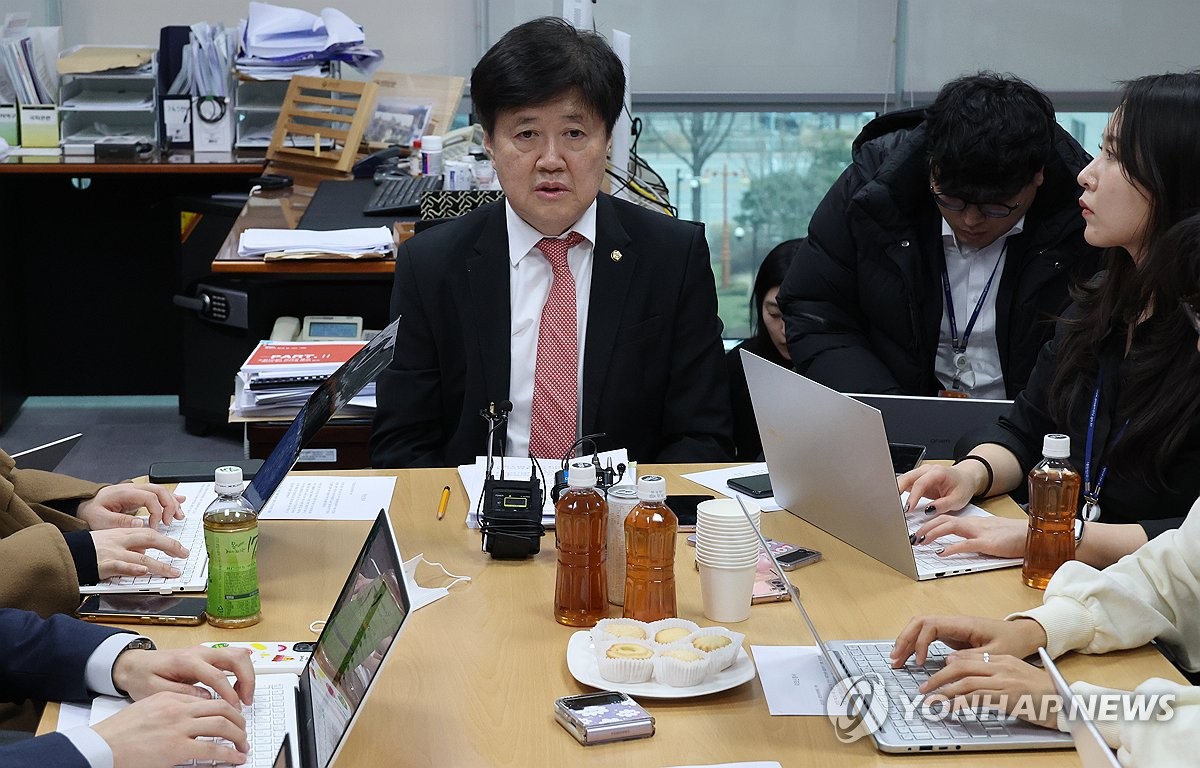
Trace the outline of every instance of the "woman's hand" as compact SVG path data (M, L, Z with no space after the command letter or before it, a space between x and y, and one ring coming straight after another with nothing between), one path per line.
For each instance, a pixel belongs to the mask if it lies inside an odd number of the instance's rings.
M973 649L999 655L1004 654L1020 657L1028 656L1047 643L1046 632L1039 623L1031 619L1022 618L1010 621L966 616L921 616L913 618L896 639L891 656L893 667L899 668L914 654L918 664L922 665L926 662L928 646L938 640L955 649Z
M1046 706L1045 697L1055 695L1056 691L1048 673L1012 656L976 650L963 650L950 655L944 668L930 677L919 689L922 694L944 696L951 700L952 709L986 707L1016 714L1024 719L1047 728L1057 728L1057 707Z
M933 464L925 464L899 476L897 481L900 492L909 491L907 513L922 498L932 499L931 503L926 506L924 511L930 514L960 510L968 504L978 491L979 480L969 471L970 464L965 463L961 465L949 466Z
M911 539L914 544L930 543L941 537L952 534L962 537L962 540L945 545L938 554L944 556L965 553L977 553L1008 558L1021 558L1024 554L1028 525L1026 521L999 517L972 517L938 516L931 519L914 532Z

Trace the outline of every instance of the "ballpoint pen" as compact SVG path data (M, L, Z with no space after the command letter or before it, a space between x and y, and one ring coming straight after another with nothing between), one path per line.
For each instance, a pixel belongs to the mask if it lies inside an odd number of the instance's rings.
M445 485L442 491L437 511L437 518L439 521L443 519L445 514L450 495L450 485Z

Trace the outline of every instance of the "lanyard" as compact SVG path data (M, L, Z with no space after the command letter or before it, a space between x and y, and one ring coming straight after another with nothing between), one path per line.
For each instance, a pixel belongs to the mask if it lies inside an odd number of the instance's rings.
M1099 498L1102 486L1107 476L1108 468L1106 464L1101 466L1098 472L1095 487L1092 487L1091 475L1094 435L1102 384L1103 370L1098 371L1090 413L1085 445L1084 482L1084 504L1082 513L1084 518L1087 522L1094 522L1100 518ZM1125 421L1112 442L1118 441L1128 425L1128 420Z
M953 361L956 371L954 382L956 387L960 375L967 367L968 362L965 354L971 334L980 314L996 275L1000 263L1004 258L1007 248L1007 240L1003 246L980 296L960 339L947 267L944 258L940 268L946 309L949 321L954 357Z

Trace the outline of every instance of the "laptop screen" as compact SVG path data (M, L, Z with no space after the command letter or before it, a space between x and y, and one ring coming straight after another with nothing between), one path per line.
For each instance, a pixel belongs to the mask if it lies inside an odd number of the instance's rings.
M361 390L391 361L399 318L397 318L319 385L303 406L244 492L245 497L255 510L260 512L299 458L301 450L332 417L340 409Z
M312 719L311 728L301 729L311 735L315 765L323 767L329 764L348 730L410 609L402 562L385 512L381 511L331 612L304 672L301 687L308 699L308 712Z

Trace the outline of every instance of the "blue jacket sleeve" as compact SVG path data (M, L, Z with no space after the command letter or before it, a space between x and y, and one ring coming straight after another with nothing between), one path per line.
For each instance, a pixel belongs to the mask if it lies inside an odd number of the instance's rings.
M66 737L59 733L51 733L46 735L24 740L0 747L0 768L26 768L30 766L53 766L57 768L90 768L89 763Z
M83 701L89 698L84 678L87 660L96 647L107 638L123 630L91 624L58 613L45 621L32 612L14 609L0 608L0 700L20 702L26 699L70 701Z

